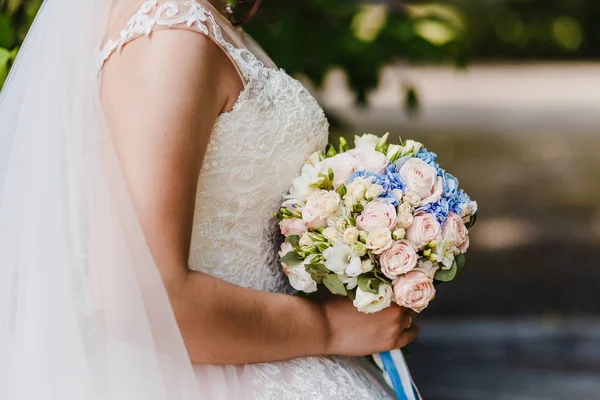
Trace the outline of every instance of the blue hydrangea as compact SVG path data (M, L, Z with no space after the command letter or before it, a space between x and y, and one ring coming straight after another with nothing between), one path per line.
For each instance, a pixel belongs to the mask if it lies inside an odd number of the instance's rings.
M420 211L424 211L431 214L434 214L439 223L443 225L447 221L450 210L450 204L446 198L442 197L441 199L434 203L428 204L419 208Z
M380 200L396 206L399 204L399 198L392 191L396 189L403 190L405 186L400 176L396 171L396 167L392 165L387 169L385 174L377 174L364 170L353 173L350 177L348 181L349 184L358 178L370 178L373 183L381 185L384 191L379 198Z
M418 158L424 161L428 164L433 167L438 171L440 171L439 166L439 162L438 164L435 160L437 159L437 154L432 152L430 152L423 148L417 154L417 158Z
M397 171L396 165L392 165L387 168L386 172L386 176L392 190L396 189L404 191L405 189L405 184L401 176Z
M460 214L465 207L471 203L471 199L470 198L464 190L460 189L456 197L451 205L451 210L455 213L460 215Z
M442 175L444 187L443 197L449 200L458 197L459 186L459 182L457 178L450 174L442 170Z

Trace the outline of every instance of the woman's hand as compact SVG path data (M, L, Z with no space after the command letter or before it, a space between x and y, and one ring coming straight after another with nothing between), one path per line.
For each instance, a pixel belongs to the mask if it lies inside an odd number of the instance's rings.
M363 356L404 347L416 339L421 326L414 324L417 315L414 311L392 304L392 306L373 314L366 314L357 310L349 299L338 297L332 297L321 303L328 323L328 334L325 353L330 355Z

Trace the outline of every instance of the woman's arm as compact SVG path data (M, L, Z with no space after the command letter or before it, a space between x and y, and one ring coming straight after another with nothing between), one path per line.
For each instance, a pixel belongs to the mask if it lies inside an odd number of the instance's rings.
M136 40L108 62L103 73L102 101L127 183L148 244L164 281L179 325L192 360L199 363L220 364L239 364L288 359L300 356L323 354L367 354L400 346L412 341L419 327L404 331L408 323L407 312L397 306L373 315L360 314L347 299L333 299L321 305L302 298L241 288L205 274L189 271L187 266L192 228L197 182L202 161L212 130L219 113L231 107L243 86L230 60L210 39L194 32L175 30L154 33L151 40L146 38Z

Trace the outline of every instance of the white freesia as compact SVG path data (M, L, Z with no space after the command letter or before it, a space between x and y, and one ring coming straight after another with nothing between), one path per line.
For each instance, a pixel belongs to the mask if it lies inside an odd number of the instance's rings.
M397 154L402 154L403 147L399 145L394 144L390 144L388 148L387 155L387 157L391 159L391 158Z
M390 306L393 295L392 287L386 284L381 283L379 286L379 290L377 294L362 291L359 287L356 291L356 297L353 304L358 310L364 313L373 313L378 312Z
M322 254L325 259L324 265L329 269L337 274L344 274L348 276L358 276L361 272L361 258L354 252L352 247L342 242L338 241L334 246L325 250Z
M318 181L318 170L311 165L305 164L302 169L301 175L292 181L292 186L289 197L301 201L305 201L311 194L318 190L310 186Z
M291 285L295 289L307 293L312 293L317 291L317 284L311 276L306 270L304 265L300 265L289 268L287 275Z
M418 261L418 263L416 269L417 269L425 273L429 277L432 279L434 278L435 274L439 268L438 264L423 258Z
M423 145L419 142L417 142L413 140L407 140L403 146L401 156L408 156L415 157L419 151L423 148Z
M344 242L350 245L351 245L357 242L359 236L359 232L357 228L353 226L351 226L346 229L343 234L343 238Z
M302 218L308 225L317 221L326 219L337 211L341 201L340 195L335 191L318 190L310 194L302 211Z
M387 249L393 244L392 234L389 228L381 227L383 228L378 228L370 232L368 236L366 241L366 245L367 249L371 250L375 254L380 254Z
M372 134L364 134L361 136L355 136L355 148L367 148L372 149L374 150L377 144L381 139L379 136Z
M346 285L346 289L348 290L352 290L356 288L358 284L358 278L355 276L351 276L337 275L340 280Z
M315 152L308 158L306 163L314 167L318 165L323 159L323 155L322 152L318 151L316 152Z

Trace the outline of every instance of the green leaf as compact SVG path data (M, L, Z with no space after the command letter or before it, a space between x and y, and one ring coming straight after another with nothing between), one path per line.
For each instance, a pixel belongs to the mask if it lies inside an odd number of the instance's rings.
M340 154L349 150L349 146L347 141L342 135L339 139L340 144L339 149Z
M335 156L337 153L334 147L330 144L328 144L326 150L326 157L330 158Z
M347 194L347 190L346 186L342 184L337 190L341 197L343 197Z
M449 282L453 280L456 276L458 268L457 266L457 262L455 260L452 266L449 270L446 270L438 269L435 275L434 279L441 282Z
M291 235L286 238L285 241L290 244L295 248L298 248L299 246L300 235Z
M313 264L308 264L305 266L306 270L317 283L320 284L322 283L324 278L329 275L331 271L328 270L325 265L319 263L315 263Z
M281 258L281 262L282 262L290 266L292 266L300 264L304 261L303 260L296 252L292 251L290 252L289 252Z
M370 277L364 275L360 275L358 278L358 287L364 292L366 292L376 294L379 292L379 286L381 282L378 279Z
M1 48L0 49L0 88L1 88L8 74L8 68L11 58L11 52L5 49Z
M355 290L351 290L353 291L348 291L347 296L350 300L354 301L356 299L356 295Z
M330 247L327 243L322 242L318 242L316 245L318 250L322 253L324 251Z
M334 172L330 167L328 170L328 174L327 176L330 182L333 182L334 180Z
M465 254L459 254L459 255L455 257L455 262L457 266L457 270L456 277L460 276L462 273L466 264L466 258Z
M336 295L347 296L347 291L344 285L338 276L334 274L329 274L323 279L323 283L331 293Z
M375 150L384 154L387 154L387 150L389 146L387 143L387 141L389 137L389 132L383 136L377 144L375 148Z

